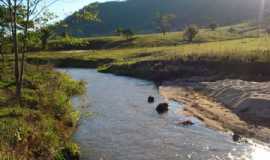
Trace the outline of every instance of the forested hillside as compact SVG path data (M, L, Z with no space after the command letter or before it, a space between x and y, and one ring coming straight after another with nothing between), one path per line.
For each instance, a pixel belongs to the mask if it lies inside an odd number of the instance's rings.
M96 35L101 35L112 34L117 27L130 28L137 33L143 33L156 32L157 30L155 20L157 13L166 14L174 14L176 17L172 23L172 30L179 30L189 24L206 25L210 23L217 23L220 25L228 25L251 19L254 19L258 17L260 10L260 0L128 0L126 1L110 2L90 4L79 11L68 17L64 21L68 26L65 30L71 35L84 37ZM100 22L89 22L78 18L74 15L82 14L84 10L93 10L93 7L99 14ZM58 33L64 32L64 28L58 27Z

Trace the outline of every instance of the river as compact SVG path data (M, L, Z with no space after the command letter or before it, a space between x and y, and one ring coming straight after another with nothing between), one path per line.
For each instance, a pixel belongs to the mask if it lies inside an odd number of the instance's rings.
M60 69L60 71L69 73L74 79L83 80L88 82L86 96L76 97L73 100L77 110L81 111L82 115L79 126L73 137L75 142L79 143L81 150L81 159L84 160L190 160L270 160L270 151L266 144L263 145L258 143L239 144L234 142L229 134L221 133L208 128L201 122L195 118L185 116L180 113L183 108L182 104L172 101L169 102L170 109L168 113L162 115L158 115L155 110L156 104L166 101L159 94L158 89L153 82L133 78L117 76L110 74L99 73L92 69ZM185 127L177 125L177 121L191 119L196 124L189 127ZM147 97L151 95L155 97L155 103L151 104L147 103Z

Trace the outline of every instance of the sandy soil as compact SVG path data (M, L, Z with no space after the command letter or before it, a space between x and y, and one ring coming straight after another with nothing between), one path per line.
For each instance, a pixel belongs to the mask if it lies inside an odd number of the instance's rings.
M252 137L270 143L270 82L251 82L239 80L234 80L228 79L210 82L204 79L193 77L195 78L177 80L163 83L160 87L160 93L168 99L173 100L180 101L185 104L184 114L189 114L197 117L201 120L205 122L205 124L212 128L224 131L232 131L250 138Z

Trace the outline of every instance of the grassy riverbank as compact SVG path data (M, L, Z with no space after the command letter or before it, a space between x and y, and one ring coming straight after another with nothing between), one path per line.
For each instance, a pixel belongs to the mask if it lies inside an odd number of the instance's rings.
M62 159L72 154L76 155L78 151L78 147L70 141L69 137L70 137L76 127L77 122L79 118L79 114L73 110L70 100L73 95L84 93L84 83L72 80L70 77L64 74L54 71L51 66L35 66L27 64L25 69L26 71L23 86L22 107L15 103L14 98L14 94L15 86L11 62L7 62L4 64L1 63L0 82L0 159L27 159L31 160L42 159Z
M244 38L236 40L218 41L214 42L202 43L184 44L176 46L156 47L133 48L123 49L88 51L62 51L34 53L28 59L29 62L36 63L50 63L60 67L94 67L103 72L111 72L117 74L132 76L159 81L188 76L206 76L216 74L224 74L238 77L243 76L256 78L256 76L261 75L265 77L270 75L270 71L264 68L270 67L269 63L270 59L270 49L269 45L270 41L269 37L261 37L259 38Z

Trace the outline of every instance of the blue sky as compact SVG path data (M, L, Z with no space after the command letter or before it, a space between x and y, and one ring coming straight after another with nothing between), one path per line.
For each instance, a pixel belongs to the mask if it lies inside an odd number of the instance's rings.
M60 20L73 13L73 12L78 10L84 6L94 2L100 2L113 1L111 0L60 0L54 4L51 6L50 6L49 10L54 13L58 16L57 20Z

